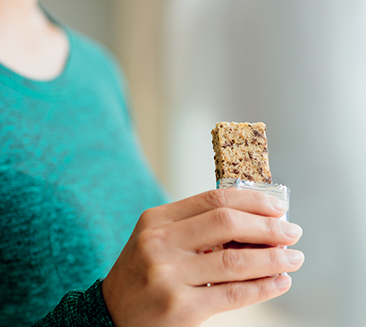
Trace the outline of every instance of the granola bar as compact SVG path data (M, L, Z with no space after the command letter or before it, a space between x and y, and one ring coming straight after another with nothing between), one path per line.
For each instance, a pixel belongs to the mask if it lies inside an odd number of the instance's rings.
M267 183L272 183L271 174L269 168L266 132L266 125L263 123L237 123L219 122L212 131L215 164L215 172L217 181L223 178L234 178L249 181Z

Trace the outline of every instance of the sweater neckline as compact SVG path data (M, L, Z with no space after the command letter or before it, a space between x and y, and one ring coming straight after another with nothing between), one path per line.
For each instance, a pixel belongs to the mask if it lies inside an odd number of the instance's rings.
M53 79L45 81L32 79L24 76L8 68L0 63L0 84L3 84L24 95L29 97L41 99L46 101L52 99L69 97L73 88L71 87L75 82L75 78L72 73L74 65L75 47L72 33L69 28L59 23L56 23L63 31L68 39L69 47L68 55L66 59L65 64L61 73Z

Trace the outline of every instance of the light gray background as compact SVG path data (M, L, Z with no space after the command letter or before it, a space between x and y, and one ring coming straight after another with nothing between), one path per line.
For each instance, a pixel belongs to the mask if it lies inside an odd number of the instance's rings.
M195 1L171 0L167 20L167 84L170 107L170 130L167 146L172 163L168 172L178 198L213 187L213 159L209 152L210 140L209 130L218 121L264 121L267 125L271 171L275 182L287 184L292 189L290 219L300 224L304 230L304 235L297 247L305 252L306 261L302 269L293 275L293 287L288 294L269 303L290 319L288 326L351 327L366 327L365 293L366 251L365 194L366 177L363 170L366 165L365 139L366 101L366 2L335 0L245 0ZM257 326L284 326L277 319ZM248 326L244 320L235 322L232 326Z
M113 0L42 0L40 2L47 11L57 19L57 18L87 35L97 40L112 49L112 39L111 30L112 26L111 19L111 15L113 8Z
M165 141L159 145L165 154L160 162L168 188L175 198L181 198L215 187L210 131L217 121L264 121L267 125L271 169L275 181L286 184L292 188L290 219L303 226L304 236L297 247L305 251L306 261L301 271L293 274L294 283L290 292L281 298L250 309L219 316L215 325L267 327L288 326L305 327L362 327L366 325L365 295L366 251L365 194L366 176L363 171L366 166L365 138L366 102L366 2L362 0L276 0L166 0L164 27L161 31L164 41L161 45L163 86L166 97L164 119L160 121ZM117 1L107 0L41 1L57 17L99 40L113 50L111 32L116 33L109 18Z

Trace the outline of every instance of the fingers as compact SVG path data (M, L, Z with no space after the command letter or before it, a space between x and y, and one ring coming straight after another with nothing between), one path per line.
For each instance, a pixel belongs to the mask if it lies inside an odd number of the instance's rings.
M167 234L172 235L172 243L182 248L191 251L196 251L202 249L206 249L218 244L223 244L232 241L243 243L263 244L272 245L293 245L298 241L302 234L302 229L298 225L277 219L250 214L236 210L224 208L220 208L203 214L168 225L169 231Z
M246 249L236 250L232 249L214 252L203 255L197 255L187 260L185 265L181 265L179 272L176 273L181 279L186 281L190 285L198 286L207 284L208 282L213 283L220 283L256 279L285 272L293 272L298 270L304 262L304 256L302 252L295 250L286 250L278 248L270 248L266 249Z
M206 316L210 316L219 312L235 309L271 299L279 296L287 292L291 286L291 276L278 276L276 277L268 277L251 281L231 283L216 285L209 287L205 287L195 288L194 293L195 300L192 299L192 303L200 303L202 307L200 308Z
M230 188L228 189L213 190L173 203L167 204L161 207L162 211L166 218L176 221L198 215L211 210L219 208L231 208L250 213L266 216L281 217L288 209L287 204L283 201L277 199L260 192L245 190L239 190L235 188Z

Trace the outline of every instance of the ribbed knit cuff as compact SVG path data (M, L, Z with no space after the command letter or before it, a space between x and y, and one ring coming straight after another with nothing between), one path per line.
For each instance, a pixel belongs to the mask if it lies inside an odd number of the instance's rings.
M85 293L85 301L88 305L88 316L90 319L91 326L114 326L106 306L104 300L102 292L102 283L105 278L99 278Z
M103 279L101 278L96 281L90 288L85 291L71 291L65 295L57 306L54 311L50 312L45 318L36 323L33 327L65 326L76 326L113 327L114 326L105 304L102 293L102 285Z

